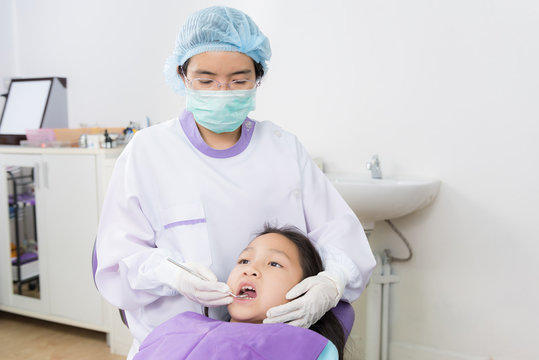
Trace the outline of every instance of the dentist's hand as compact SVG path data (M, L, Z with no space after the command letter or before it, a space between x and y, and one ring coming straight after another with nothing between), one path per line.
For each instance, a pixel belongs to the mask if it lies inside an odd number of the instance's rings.
M203 280L178 267L170 263L166 265L169 268L171 276L167 284L189 299L204 306L213 307L227 305L233 302L233 298L229 295L230 289L227 283L219 282L216 276L209 268L204 265L196 263L184 263L184 265L199 274L208 279L209 281Z
M345 284L341 284L336 278L324 271L315 276L308 277L292 288L286 295L286 300L295 299L288 303L271 308L267 312L263 323L287 323L294 326L308 328L319 320L326 312L335 307L342 296Z

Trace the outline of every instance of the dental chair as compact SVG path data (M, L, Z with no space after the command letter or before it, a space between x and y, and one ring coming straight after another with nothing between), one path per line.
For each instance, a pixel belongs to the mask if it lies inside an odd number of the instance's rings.
M345 343L348 338L352 329L354 323L355 317L355 312L351 304L344 301L340 301L334 309L332 309L333 312L342 325L345 338ZM95 276L97 268L97 264L96 245L94 241L94 245L92 253L92 266L94 282L97 288L95 281ZM124 324L129 327L125 313L123 309L119 309L119 313Z

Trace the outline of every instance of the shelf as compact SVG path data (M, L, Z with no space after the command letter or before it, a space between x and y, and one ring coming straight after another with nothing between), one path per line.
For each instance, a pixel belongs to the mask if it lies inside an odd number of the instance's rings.
M14 283L19 282L24 282L33 280L39 278L39 262L37 253L29 252L30 253L25 253L20 256L20 260L18 265L17 257L12 258L12 278ZM17 267L20 266L20 279L19 279Z
M21 202L25 205L35 206L35 197L33 193L31 193L25 192L27 193L18 194L17 197L17 202ZM9 205L13 205L15 204L15 200L13 195L9 195L8 200L9 201Z

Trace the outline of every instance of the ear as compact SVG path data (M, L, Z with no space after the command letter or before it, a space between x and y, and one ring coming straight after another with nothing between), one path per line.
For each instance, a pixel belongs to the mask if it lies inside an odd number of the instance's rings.
M178 66L176 70L177 73L182 80L184 84L184 86L186 86L185 82L185 78L182 72L181 67L182 66Z

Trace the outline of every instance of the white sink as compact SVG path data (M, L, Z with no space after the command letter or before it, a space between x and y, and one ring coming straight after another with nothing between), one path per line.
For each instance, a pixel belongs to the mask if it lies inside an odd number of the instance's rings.
M437 195L440 185L440 181L431 179L400 177L387 177L383 179L373 179L368 176L371 174L361 175L330 173L326 175L358 217L366 230L374 229L374 222L382 220L398 218L412 213L427 206Z

